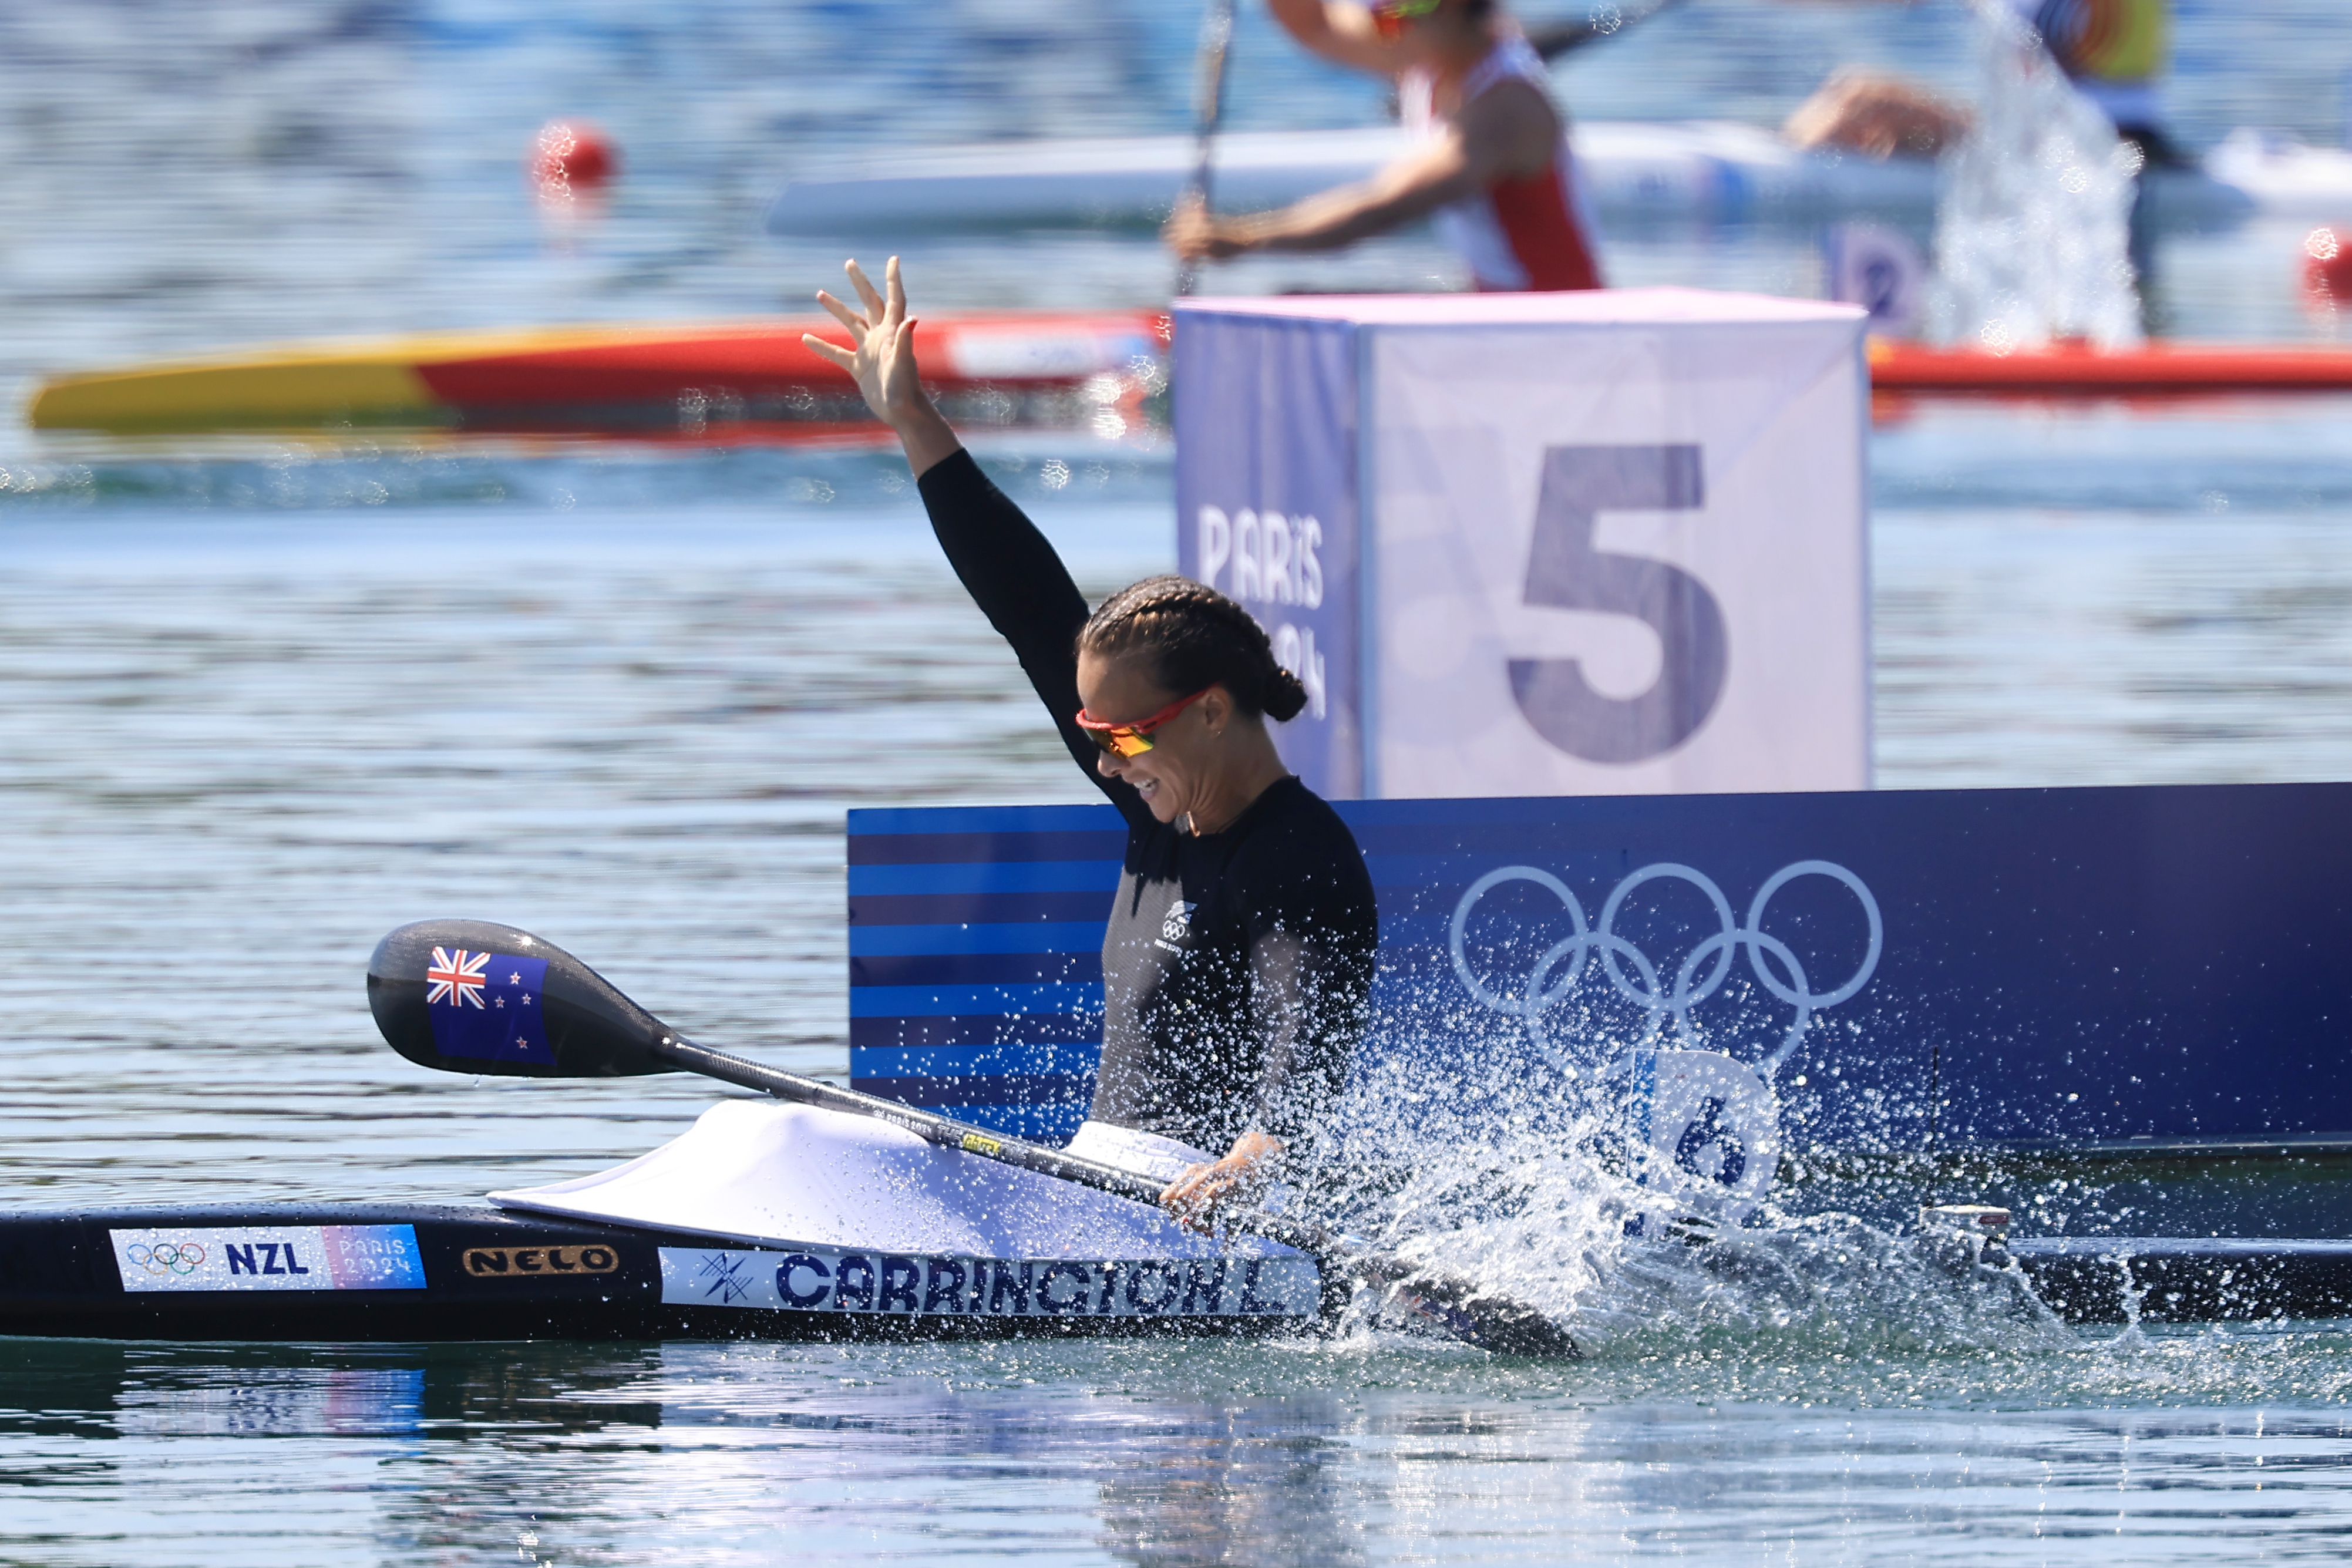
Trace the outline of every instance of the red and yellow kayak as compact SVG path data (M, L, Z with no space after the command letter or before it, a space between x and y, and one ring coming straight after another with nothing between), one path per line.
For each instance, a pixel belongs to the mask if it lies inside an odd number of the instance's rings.
M864 421L849 378L801 342L810 330L839 340L836 323L820 321L614 324L447 333L357 342L296 344L50 378L38 388L27 412L35 427L124 432L352 425L691 433L732 426L837 434ZM1874 392L1884 396L1998 396L2078 399L2352 391L2352 347L2160 342L2114 353L2074 344L2001 353L1874 339L1869 355ZM919 332L927 376L941 393L1048 390L1109 375L1140 384L1163 359L1171 331L1164 313L1139 311L926 318Z
M837 322L821 321L616 324L445 333L380 341L289 345L55 377L39 385L27 412L33 426L125 432L358 424L561 428L673 427L725 420L823 421L854 416L855 389L845 374L801 342L807 331L841 342ZM1139 377L1157 364L1168 343L1167 317L1154 311L926 318L918 332L928 380L945 392L1073 386L1101 375Z

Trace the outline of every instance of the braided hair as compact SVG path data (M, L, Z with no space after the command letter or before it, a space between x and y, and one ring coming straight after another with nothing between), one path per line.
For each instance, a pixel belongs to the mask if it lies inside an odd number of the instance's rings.
M1203 584L1171 574L1144 579L1113 595L1096 610L1077 635L1077 648L1110 658L1139 652L1150 658L1154 683L1171 693L1187 694L1223 685L1243 713L1288 721L1303 709L1307 696L1298 678L1276 663L1266 630L1238 603Z

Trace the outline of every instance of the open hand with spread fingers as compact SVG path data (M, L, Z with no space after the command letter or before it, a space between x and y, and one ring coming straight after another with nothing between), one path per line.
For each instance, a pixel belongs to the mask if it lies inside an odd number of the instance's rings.
M851 374L871 412L898 433L916 477L960 448L960 443L922 387L914 348L915 319L908 317L898 258L893 256L886 266L885 291L878 291L855 258L845 262L845 271L865 308L856 310L826 291L818 291L816 299L848 331L852 345L845 349L812 333L803 335L804 345Z

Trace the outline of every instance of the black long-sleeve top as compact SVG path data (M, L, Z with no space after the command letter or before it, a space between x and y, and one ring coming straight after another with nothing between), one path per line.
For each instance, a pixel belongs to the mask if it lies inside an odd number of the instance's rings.
M1270 786L1222 832L1194 836L1157 820L1131 784L1100 774L1097 744L1077 726L1076 637L1089 609L1050 543L963 451L923 474L919 488L947 557L975 601L1012 647L1080 768L1120 810L1129 826L1122 872L1103 948L1104 1045L1092 1118L1173 1138L1221 1154L1243 1132L1260 1130L1293 1144L1311 1136L1340 1089L1366 1020L1379 927L1372 884L1351 833L1330 807L1293 776Z

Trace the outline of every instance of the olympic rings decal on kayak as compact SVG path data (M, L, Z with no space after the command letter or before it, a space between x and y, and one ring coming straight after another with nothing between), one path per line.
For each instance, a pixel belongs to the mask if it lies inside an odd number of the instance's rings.
M1645 1010L1649 1026L1634 1048L1654 1048L1668 1017L1682 1038L1696 1038L1690 1013L1715 994L1730 975L1739 948L1745 946L1751 973L1766 992L1796 1009L1780 1046L1758 1068L1768 1079L1800 1044L1817 1013L1852 998L1870 981L1883 952L1884 929L1880 909L1866 885L1847 868L1811 858L1786 865L1766 880L1751 900L1744 925L1735 919L1730 903L1714 881L1692 867L1665 861L1641 868L1619 881L1603 904L1597 924L1590 922L1574 892L1551 873L1528 866L1502 867L1477 879L1460 898L1449 926L1449 952L1456 975L1482 1006L1522 1021L1531 1039L1564 1069L1569 1067L1544 1030L1540 1016L1575 990L1597 953L1599 968L1620 996ZM1469 964L1465 937L1471 910L1490 889L1513 880L1536 883L1557 897L1570 918L1571 934L1554 943L1535 962L1524 994L1514 998L1483 983ZM1800 960L1787 944L1762 930L1769 900L1788 883L1806 875L1828 877L1852 891L1868 921L1868 944L1860 964L1844 983L1826 992L1813 992ZM1645 952L1612 930L1630 893L1645 883L1663 879L1685 881L1705 893L1716 911L1719 929L1698 942L1675 969L1671 990L1662 985L1658 970Z
M143 1243L133 1243L127 1249L129 1262L154 1275L176 1274L184 1276L193 1272L205 1260L205 1251L200 1243L185 1242L182 1243L161 1243L151 1247Z

